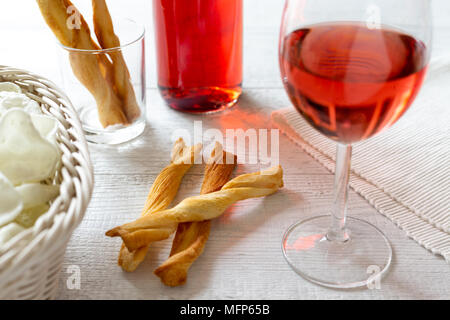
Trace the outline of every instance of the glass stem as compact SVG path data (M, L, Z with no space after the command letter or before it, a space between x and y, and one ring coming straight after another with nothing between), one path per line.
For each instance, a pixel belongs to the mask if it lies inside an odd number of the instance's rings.
M352 145L337 144L335 178L334 187L334 201L332 211L332 224L327 234L327 239L331 241L344 242L348 240L349 236L346 227L347 204L348 196L348 185L350 172L352 149Z

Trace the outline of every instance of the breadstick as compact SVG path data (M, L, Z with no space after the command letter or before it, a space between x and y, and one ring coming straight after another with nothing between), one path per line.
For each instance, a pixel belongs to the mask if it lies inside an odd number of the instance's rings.
M201 151L201 145L187 147L181 137L174 145L172 152L172 157L171 164L162 170L154 182L148 195L144 208L142 212L142 216L166 209L174 199L178 191L181 181L185 174L193 165L195 156ZM144 259L148 251L149 245L143 246L134 251L130 251L122 244L118 259L118 263L124 271L131 272L135 270Z
M200 221L213 219L219 216L231 205L238 201L252 198L263 197L274 193L283 186L282 175L282 168L279 166L264 171L255 173L242 175L230 181L219 191L212 193L187 198L173 208L157 212L153 214L142 217L133 222L120 226L108 231L106 235L112 237L120 236L129 250L133 251L144 244L165 239L169 237L175 230L179 223Z
M115 88L118 95L121 99L123 103L123 109L128 120L131 123L140 116L140 111L132 84L130 80L130 75L124 58L120 50L114 50L108 53L113 63L113 79ZM95 33L102 49L118 48L121 46L120 41L114 31L113 23L105 0L92 0L94 25Z
M69 57L74 74L93 96L96 101L98 109L99 119L103 127L118 124L128 124L128 120L122 110L120 99L117 97L113 89L105 78L108 74L109 64L102 55L71 51ZM91 38L89 28L84 18L80 15L79 19L80 27L69 28L66 23L70 18L68 10L73 4L68 0L37 0L38 5L45 20L57 38L64 46L76 49L95 50L100 49Z
M185 283L187 278L187 272L192 264L202 253L209 236L211 223L209 219L208 221L182 223L178 225L177 231L173 241L170 258L159 267L154 272L161 280L165 284L169 286L177 286ZM217 143L211 155L211 159L205 169L205 175L201 190L201 194L206 194L220 190L228 180L237 163L237 156L228 157L221 144ZM226 159L233 159L232 163L228 164Z

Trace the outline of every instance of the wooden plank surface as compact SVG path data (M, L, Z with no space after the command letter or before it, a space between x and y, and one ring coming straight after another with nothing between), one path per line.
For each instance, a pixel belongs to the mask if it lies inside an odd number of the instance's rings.
M281 237L286 228L298 220L320 213L326 213L331 204L333 176L284 136L280 136L280 161L284 168L286 187L280 192L266 199L244 201L234 206L213 223L211 236L204 253L191 269L187 285L179 288L167 288L151 273L167 256L170 249L170 240L154 244L146 262L134 274L124 273L116 264L120 240L105 238L104 231L138 216L145 200L149 187L160 170L168 163L173 128L193 129L193 121L202 120L204 128L265 128L270 125L270 112L290 105L281 84L278 68L277 48L279 27L283 2L270 0L245 0L245 92L239 104L233 109L217 115L198 117L185 115L171 110L164 105L155 87L155 64L150 0L128 0L125 8L122 1L110 0L113 13L124 12L146 25L148 51L148 96L149 124L144 135L130 143L119 147L90 146L95 172L95 191L84 221L75 232L69 244L60 278L58 299L321 299L435 299L450 298L450 274L449 265L420 246L353 192L350 193L350 214L367 219L386 232L395 249L393 266L378 291L366 289L347 291L330 290L306 282L294 273L285 262L281 252ZM57 59L58 48L43 22L35 5L28 0L18 0L1 5L2 41L0 45L2 64L25 68L47 76L56 82L60 81ZM450 2L446 0L434 0L435 21L434 56L450 54ZM198 193L202 176L202 168L198 167L190 171L184 181L176 201ZM68 267L79 266L81 273L81 290L70 290L66 284L69 276ZM259 170L260 165L243 165L235 174ZM83 9L87 2L74 1ZM30 10L22 9L29 4Z
M163 286L151 272L168 256L171 241L165 241L154 245L148 258L134 274L123 273L116 265L117 253L121 241L104 238L103 231L138 216L151 183L168 159L171 129L179 126L192 127L192 118L166 108L155 90L149 90L151 105L150 127L145 134L130 145L119 149L92 146L91 151L96 171L96 186L93 199L84 221L75 233L69 245L61 277L59 298L184 299L269 299L391 299L400 298L413 299L430 298L434 299L450 297L450 276L448 264L406 237L404 233L370 206L366 201L354 193L350 194L350 214L370 221L386 232L394 247L395 252L393 268L381 285L381 290L338 291L322 288L300 279L288 266L281 254L281 237L287 227L298 220L320 213L326 213L331 204L333 176L283 136L280 136L280 159L285 171L285 189L267 199L249 200L238 203L213 224L210 240L204 253L191 269L188 282L185 286L174 289ZM247 128L265 127L270 113L273 109L289 105L282 89L247 89L244 97L234 109L221 114L201 118L205 127L216 127L225 117L239 118L238 127ZM176 202L190 195L198 194L202 176L202 168L194 168L185 178ZM65 283L69 275L65 273L70 265L80 266L82 281L81 290L68 290ZM258 165L246 165L239 168L237 173L259 170Z

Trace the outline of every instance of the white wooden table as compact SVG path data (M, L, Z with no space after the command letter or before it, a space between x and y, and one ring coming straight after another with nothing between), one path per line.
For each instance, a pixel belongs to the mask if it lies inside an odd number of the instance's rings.
M268 198L240 202L213 223L210 239L203 254L190 270L187 285L176 288L166 288L152 272L167 256L172 241L166 241L154 244L145 262L133 273L123 273L116 263L120 240L105 238L104 232L110 228L136 218L139 214L151 184L161 169L168 163L171 146L170 137L175 128L193 129L193 120L202 120L204 128L270 128L270 112L290 105L280 82L277 60L278 32L283 2L270 0L245 0L245 56L244 93L238 105L231 110L211 116L190 116L173 111L164 105L156 89L152 23L150 1L136 0L126 2L110 0L113 12L124 12L147 25L148 65L148 99L149 123L144 135L129 144L113 147L89 146L95 169L95 188L92 200L83 222L75 232L69 244L60 278L59 299L397 299L450 299L450 267L444 260L432 254L413 241L354 192L350 193L350 214L370 221L386 232L394 248L393 266L378 290L365 289L346 291L331 290L314 285L297 276L286 263L281 252L281 237L286 228L296 221L327 210L331 204L333 176L284 136L280 136L280 161L285 171L285 189ZM40 17L37 6L29 0L16 0L0 4L0 16L2 35L0 46L0 63L28 69L48 77L57 82L60 78L56 58L56 47L52 36ZM445 0L435 0L435 56L450 54L450 3ZM191 170L185 178L176 201L198 193L203 173L200 167ZM68 267L79 266L81 273L81 289L72 291L65 285L69 276ZM259 165L245 165L239 167L235 174L259 170ZM74 1L81 9L86 7L88 1Z

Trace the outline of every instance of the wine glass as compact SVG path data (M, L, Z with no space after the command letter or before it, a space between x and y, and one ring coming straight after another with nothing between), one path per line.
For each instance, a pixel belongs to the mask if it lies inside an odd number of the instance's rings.
M424 80L430 56L431 28L430 0L287 0L284 9L279 48L279 56L282 79L287 93L294 106L307 122L324 135L337 142L334 199L332 211L294 224L286 231L282 244L283 253L291 267L304 278L315 283L331 288L352 288L368 285L380 279L389 268L392 258L392 248L382 231L370 223L360 219L347 217L348 186L352 144L369 138L395 123L413 102Z

